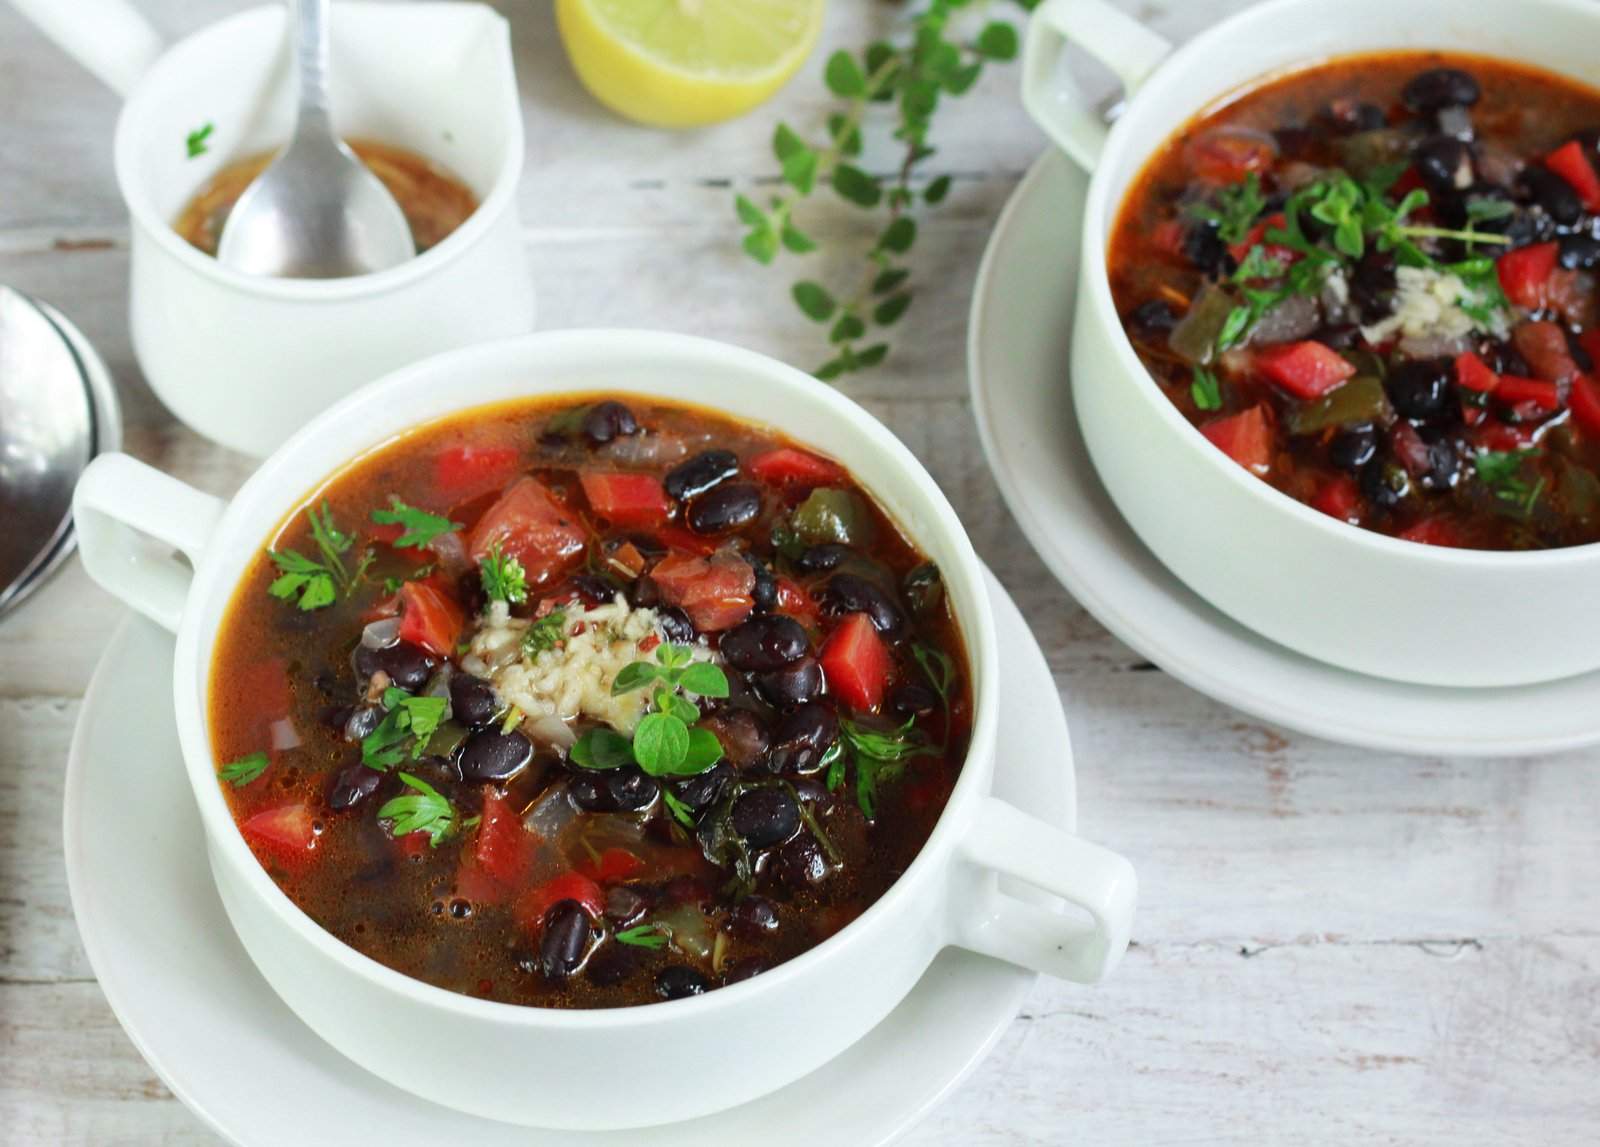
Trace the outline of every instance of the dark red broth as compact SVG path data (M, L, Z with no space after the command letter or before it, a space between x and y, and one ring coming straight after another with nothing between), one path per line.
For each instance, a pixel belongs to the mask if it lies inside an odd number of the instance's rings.
M572 396L479 409L411 432L328 479L279 530L239 585L217 643L209 696L212 739L222 785L242 833L271 877L313 920L350 946L407 975L462 993L521 1005L614 1007L697 993L756 974L804 952L852 921L900 876L925 842L956 781L971 730L965 653L935 570L843 468L768 431L689 406Z
M1124 202L1108 255L1113 294L1133 345L1168 398L1216 446L1276 488L1342 521L1417 542L1484 549L1537 549L1600 542L1600 91L1524 66L1482 57L1408 52L1346 58L1263 81L1201 114L1158 151Z

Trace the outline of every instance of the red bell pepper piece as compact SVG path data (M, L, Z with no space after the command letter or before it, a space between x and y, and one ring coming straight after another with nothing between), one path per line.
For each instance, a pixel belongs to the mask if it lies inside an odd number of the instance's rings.
M605 899L603 891L592 879L576 871L568 871L539 886L530 889L517 899L513 907L513 918L524 931L535 932L542 928L545 916L551 907L564 900L576 900L593 919L603 914Z
M1261 351L1255 359L1259 369L1272 381L1296 397L1308 400L1318 398L1339 386L1356 373L1356 368L1330 347L1316 341L1303 341Z
M671 512L671 506L660 479L652 474L584 471L580 473L580 482L591 507L598 516L616 526L625 527L648 527L665 523Z
M755 477L766 484L776 486L794 485L811 486L825 486L843 481L847 476L843 468L831 461L814 454L793 448L784 447L762 453L751 459L747 467Z
M399 639L417 645L441 657L447 658L454 655L465 621L464 613L454 599L430 582L407 582L401 587L402 617Z
M1600 213L1600 176L1581 143L1574 139L1544 158L1545 166L1560 176L1576 191L1586 210Z
M1450 547L1459 547L1461 543L1460 533L1456 526L1446 518L1432 517L1420 521L1397 535L1401 539L1427 545Z
M1316 509L1336 519L1353 524L1357 524L1361 498L1357 482L1348 475L1336 475L1324 482L1310 503Z
M1501 256L1497 264L1497 272L1503 291L1512 303L1530 310L1539 310L1547 305L1550 279L1556 268L1559 252L1558 243L1549 242L1525 247Z
M1265 407L1260 405L1246 411L1214 420L1200 427L1201 433L1238 464L1259 475L1267 473L1272 461L1272 432Z
M1588 434L1600 437L1600 380L1591 375L1583 375L1573 381L1570 402L1574 419L1580 428Z
M295 802L255 813L240 825L241 833L260 857L277 861L291 868L303 867L312 858L316 844L313 814L305 803Z
M440 493L452 497L461 497L501 487L511 480L521 470L518 450L509 446L460 445L447 448L439 453L434 459L434 483Z
M1487 366L1477 354L1468 352L1458 356L1454 363L1458 385L1464 389L1482 393L1491 393L1499 383L1499 376Z
M857 613L846 616L824 643L819 659L829 691L850 707L863 711L874 711L879 707L892 666L889 650L879 636L868 613Z
M624 881L643 871L646 866L644 861L630 850L620 847L611 847L604 850L597 859L586 862L582 868L582 873L600 884L610 884Z
M1531 404L1545 411L1553 411L1561 408L1561 402L1558 385L1554 382L1504 375L1500 379L1495 395L1496 400L1509 405Z

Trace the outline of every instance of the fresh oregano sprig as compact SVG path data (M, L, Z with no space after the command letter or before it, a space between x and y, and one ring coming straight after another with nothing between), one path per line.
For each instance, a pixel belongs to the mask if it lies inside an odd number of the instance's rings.
M691 646L665 643L656 647L655 661L634 661L620 669L610 689L615 697L643 688L651 688L649 710L635 728L631 738L606 727L591 728L573 744L569 759L582 768L607 769L634 763L651 776L683 776L701 773L719 761L724 750L711 730L698 726L701 710L688 697L727 698L730 687L723 669L706 661L694 661Z
M793 283L792 296L805 316L827 327L831 356L814 373L825 381L882 363L891 349L881 334L904 316L914 297L907 257L916 242L919 227L911 212L917 204L921 165L936 152L928 141L935 113L943 96L960 97L972 88L987 63L1014 60L1020 39L1013 23L991 19L970 29L962 11L987 9L980 0L927 0L910 16L905 36L873 42L858 54L839 49L825 62L824 83L841 104L826 118L825 139L812 142L785 122L777 124L771 145L781 168L784 191L771 197L765 208L741 193L734 198L738 217L747 229L742 248L759 263L771 264L783 250L801 257L816 252L819 243L795 220L796 207L825 182L843 199L873 214L880 224L853 281L840 288L807 277ZM872 174L859 165L867 110L874 104L891 104L896 114L892 137L903 145L903 156L892 175ZM952 178L947 173L926 181L919 201L933 207L947 196ZM1030 11L1040 0L1013 0Z

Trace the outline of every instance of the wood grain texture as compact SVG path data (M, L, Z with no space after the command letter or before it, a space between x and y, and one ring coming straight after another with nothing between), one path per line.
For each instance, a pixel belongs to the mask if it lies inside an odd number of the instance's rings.
M1592 1143L1600 1112L1600 753L1513 762L1388 758L1274 730L1208 700L1149 667L1096 624L1051 578L1007 515L980 453L965 396L964 337L972 279L993 219L1043 142L1015 101L1015 70L1004 70L940 116L937 165L957 175L950 201L924 223L917 261L922 290L885 369L844 383L924 460L1035 627L1063 696L1075 736L1083 834L1129 855L1143 880L1136 943L1115 980L1093 991L1042 982L990 1058L906 1142L931 1145L1238 1143ZM555 41L546 4L508 1L527 122L529 167L520 192L528 258L539 274L543 326L645 325L707 334L815 366L817 335L792 310L785 271L760 271L738 253L731 189L762 190L776 175L767 140L776 116L814 125L825 112L814 65L762 112L737 123L678 136L623 125L596 108L575 83ZM219 1140L167 1093L112 1019L76 940L60 857L61 770L84 686L121 609L73 566L0 628L0 1143L24 1145L215 1145ZM128 341L126 227L109 168L116 102L0 5L0 279L58 303L101 349L123 389L130 451L218 495L236 488L250 464L175 425L142 381ZM823 47L860 44L894 25L899 8L870 0L834 0ZM1175 38L1204 27L1238 0L1124 5ZM143 0L157 27L175 36L246 4L240 0ZM858 231L851 209L820 197L807 226L847 246Z

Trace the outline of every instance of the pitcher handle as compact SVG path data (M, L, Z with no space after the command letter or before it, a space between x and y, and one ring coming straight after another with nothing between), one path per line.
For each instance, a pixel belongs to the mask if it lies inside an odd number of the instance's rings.
M128 0L10 0L12 5L54 43L124 99L164 49L164 41L146 19Z

